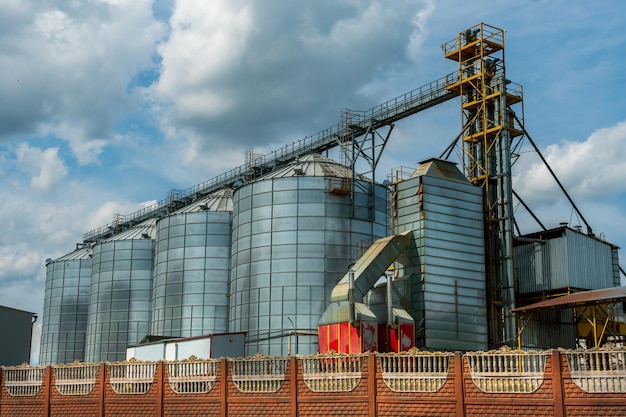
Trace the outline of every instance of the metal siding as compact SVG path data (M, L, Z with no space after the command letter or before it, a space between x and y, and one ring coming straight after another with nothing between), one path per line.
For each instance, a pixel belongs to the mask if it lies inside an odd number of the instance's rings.
M573 230L565 229L564 235L548 239L545 243L525 244L514 248L515 270L519 285L518 290L521 294L538 292L570 287L589 290L612 287L615 283L611 246Z
M42 328L39 363L43 365L69 363L75 360L84 361L85 340L89 303L89 295L91 283L91 265L90 250L81 249L51 262L46 265L46 288L44 300L44 313L42 323ZM57 293L54 288L62 289L62 293Z
M131 344L136 344L150 332L150 314L153 256L154 243L152 239L136 239L122 240L118 238L96 244L93 251L90 298L85 350L85 362L117 361L124 360L126 347ZM116 261L130 259L130 263L122 263L118 267ZM127 236L135 236L134 232Z
M610 246L597 240L577 232L567 229L566 236L568 245L567 249L569 264L569 272L570 278L574 287L586 289L598 289L611 287L614 285L613 266L613 260Z
M574 323L573 314L571 309L560 310L537 312L533 316L526 324L521 336L522 347L528 349L546 349L559 348L572 349L576 348L576 327Z
M17 366L30 361L30 355L33 317L33 313L6 307L0 306L0 332L3 336L3 340L0 344L0 366ZM7 342L8 337L11 343Z
M429 176L427 169L425 176L418 176L397 185L397 231L414 230L414 234L417 253L413 254L413 263L420 272L414 275L411 290L413 310L410 312L416 320L425 319L424 328L417 336L417 341L427 348L485 349L487 344L486 307L482 190L470 184L459 181L458 176L450 180ZM472 326L471 331L464 331L468 324Z
M155 268L153 282L151 334L187 337L226 332L228 328L227 322L228 308L228 282L230 270L231 213L226 211L197 211L175 214L161 220L157 226L157 241L155 253ZM180 234L182 238L181 250L170 250L168 243L174 227L181 228ZM182 261L182 275L168 274L169 266Z
M377 204L374 219L384 219L384 224L352 218L352 204L349 196L329 193L329 183L326 177L302 176L286 178L276 177L264 179L241 187L234 193L233 234L231 261L229 316L229 332L247 332L247 354L260 352L269 355L287 355L287 339L290 331L315 332L332 290L359 254L358 244L366 248L377 238L384 237L371 232L386 232L386 205ZM318 346L316 337L300 335L292 338L292 353L303 354L316 353ZM359 182L355 188L357 193L354 200L365 204L371 200L362 192L370 186ZM242 195L250 195L251 203L248 208L243 208L239 201ZM378 184L375 188L377 195L386 195L386 189ZM295 199L288 203L276 203L289 194ZM367 215L370 209L364 210L356 215ZM257 198L260 192L267 194Z

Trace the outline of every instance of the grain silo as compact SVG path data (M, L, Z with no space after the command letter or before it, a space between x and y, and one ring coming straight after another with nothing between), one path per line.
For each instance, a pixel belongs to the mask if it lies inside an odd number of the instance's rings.
M83 247L57 259L46 261L46 282L39 364L61 364L84 359L85 338L90 294L91 278L91 248Z
M206 334L223 333L228 332L228 284L230 268L230 256L232 205L232 189L222 189L158 221L157 225L153 285L151 335L190 337Z
M432 158L422 163L409 179L394 184L392 194L394 210L394 233L412 231L414 242L410 255L412 270L411 278L397 282L399 288L412 307L408 311L415 320L415 345L420 348L436 349L483 350L487 348L487 329L483 197L481 188L470 184L453 162Z
M232 256L231 264L229 332L247 332L247 354L262 353L272 355L309 354L317 351L317 323L327 304L332 289L358 255L358 245L367 246L375 239L386 235L386 188L362 178L356 177L343 166L318 154L311 154L260 179L238 188L233 197Z
M137 343L150 332L150 311L156 218L153 218L95 245L93 250L91 284L85 355L85 361L92 362L124 360L127 345Z

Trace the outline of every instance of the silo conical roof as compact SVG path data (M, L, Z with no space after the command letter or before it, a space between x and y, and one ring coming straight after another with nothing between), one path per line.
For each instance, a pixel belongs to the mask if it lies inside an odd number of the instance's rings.
M201 211L210 211L214 212L223 211L233 211L233 205L232 200L233 194L233 190L229 188L225 188L214 192L207 196L172 213L173 214L177 214Z

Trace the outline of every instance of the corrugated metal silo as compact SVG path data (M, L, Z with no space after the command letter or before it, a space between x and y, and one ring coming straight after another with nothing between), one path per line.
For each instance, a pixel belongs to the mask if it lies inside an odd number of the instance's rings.
M68 363L77 360L84 361L85 336L86 332L91 282L91 248L83 248L46 263L46 282L39 363L43 365Z
M228 331L228 284L230 269L230 255L232 208L232 189L224 189L192 204L157 222L157 238L155 252L155 267L154 271L151 334L163 336L190 337L205 334L224 333Z
M156 233L156 219L150 219L105 241L100 242L93 247L91 285L85 356L85 361L92 362L124 360L127 345L137 343L150 332L150 311L154 249L154 240Z
M351 173L334 161L314 153L287 167L237 189L233 198L233 225L230 293L229 332L247 332L247 354L263 353L268 355L309 354L317 351L317 324L327 305L333 288L359 254L356 248L359 242L371 243L375 239L386 235L386 188L379 185L374 186L375 194L368 192L372 184L362 179L356 180L353 206L350 191Z
M411 258L413 275L408 280L397 281L413 309L407 309L416 322L416 347L434 349L485 350L487 346L486 290L483 203L482 189L470 184L454 164L444 160L433 159L421 163L410 179L396 183L392 191L395 209L394 220L394 233L413 231L415 246Z

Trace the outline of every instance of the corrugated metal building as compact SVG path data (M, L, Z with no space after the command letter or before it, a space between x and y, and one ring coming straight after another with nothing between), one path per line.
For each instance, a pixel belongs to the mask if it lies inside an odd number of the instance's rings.
M413 231L415 247L411 254L413 272L410 280L405 280L404 292L412 307L409 311L416 323L416 346L421 348L440 349L483 350L487 348L486 296L483 204L482 190L468 182L458 169L455 164L444 160L432 159L422 163L409 179L396 184L393 193L395 232Z
M3 340L0 344L0 366L13 366L30 362L30 356L33 324L37 318L37 314L4 306L0 306L0 332L3 336Z
M514 249L515 273L517 281L518 305L527 305L546 299L564 295L579 291L603 289L620 285L619 266L617 255L617 247L596 237L584 234L579 230L564 226L523 236L522 235ZM574 311L569 309L550 311L541 311L534 314L525 324L521 339L522 346L526 348L577 348L577 328Z
M612 287L619 283L619 265L617 261L616 246L592 236L588 236L577 230L563 226L554 229L522 236L514 250L515 270L518 283L518 293L524 294L570 288L588 290Z

